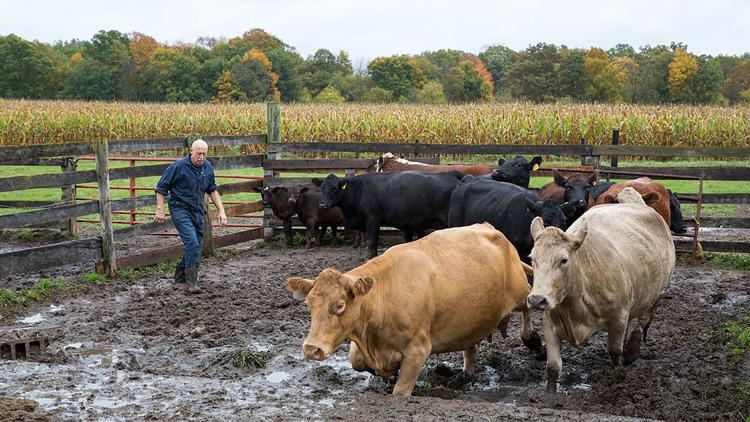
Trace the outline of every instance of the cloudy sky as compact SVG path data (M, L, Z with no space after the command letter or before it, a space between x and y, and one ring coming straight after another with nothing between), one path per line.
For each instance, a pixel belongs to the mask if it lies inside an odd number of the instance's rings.
M322 0L311 1L295 0L201 0L141 0L111 1L69 0L65 1L21 0L0 0L0 34L14 33L24 38L48 42L59 40L88 39L100 29L114 29L124 32L142 31L162 42L193 42L200 36L235 37L252 28L262 28L294 47L304 58L321 48L347 51L355 64L383 55L419 53L423 51L449 48L478 53L487 45L502 44L519 51L539 41L582 48L594 46L609 48L618 43L629 43L635 47L680 41L687 44L691 53L739 55L750 50L750 0L711 1L639 0L572 0L564 1L520 0L508 1L378 0L366 1Z

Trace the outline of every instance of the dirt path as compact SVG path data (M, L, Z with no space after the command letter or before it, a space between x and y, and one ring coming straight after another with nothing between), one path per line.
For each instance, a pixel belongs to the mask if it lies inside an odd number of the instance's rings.
M463 386L457 381L462 362L459 352L430 357L411 399L388 397L394 382L351 370L343 346L328 362L303 361L300 348L310 323L306 306L292 298L284 288L287 276L313 277L326 266L346 271L364 262L363 253L347 247L306 250L268 246L264 249L243 251L229 261L202 269L204 293L191 297L173 289L168 278L100 284L84 295L30 310L27 321L6 321L0 325L0 339L42 333L49 337L54 354L44 363L0 360L0 390L3 396L36 401L39 413L62 419L99 418L156 419L312 419L365 418L369 420L400 419L615 420L632 417L674 420L738 420L750 413L750 402L739 394L738 384L750 380L749 359L731 356L723 324L747 314L750 307L750 273L680 267L651 328L641 361L623 369L610 369L605 336L600 334L580 352L566 345L563 349L564 366L558 396L545 395L545 363L527 352L518 338L518 317L514 318L509 339L496 335L492 344L482 343L476 376ZM246 367L236 367L238 351L245 349ZM534 315L535 327L541 327L541 315Z

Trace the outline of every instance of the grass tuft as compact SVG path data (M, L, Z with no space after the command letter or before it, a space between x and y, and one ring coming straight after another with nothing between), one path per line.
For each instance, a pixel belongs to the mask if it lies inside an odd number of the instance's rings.
M250 365L256 368L264 368L274 353L274 351L270 350L262 352L249 350L250 349L243 348L238 351L233 360L234 367L243 368Z
M732 337L732 344L730 344L730 354L734 356L742 356L747 352L750 347L750 316L744 316L736 321L727 322L724 327L725 331Z

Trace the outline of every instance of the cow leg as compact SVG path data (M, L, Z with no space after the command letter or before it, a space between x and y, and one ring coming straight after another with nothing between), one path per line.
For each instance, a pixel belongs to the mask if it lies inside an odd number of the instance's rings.
M336 224L332 224L331 226L330 224L331 232L331 245L333 246L337 246L337 228L338 228Z
M637 323L635 329L631 333L627 343L624 345L623 358L625 364L628 365L634 362L640 358L640 352L641 342L642 336L641 329Z
M546 391L549 393L556 393L557 381L562 367L561 348L561 344L559 336L554 333L553 326L549 316L548 316L546 311L543 318L543 327L547 353L547 365L546 365L548 381Z
M377 219L369 218L367 222L367 228L366 226L367 236L366 240L367 242L368 254L368 258L373 258L377 256L377 249L379 237L379 233L380 221Z
M283 222L283 228L286 240L286 245L289 246L293 246L292 225L291 216L290 218L284 219Z
M533 327L530 321L530 311L526 307L521 311L522 317L521 337L524 344L531 351L538 354L544 351L539 335L533 330Z
M429 355L431 347L428 341L423 344L413 344L406 349L403 353L397 382L393 391L393 395L409 396L412 392L422 368Z
M464 358L463 367L463 373L464 377L470 377L474 372L478 358L479 345L476 344L463 351L463 360Z
M627 316L614 321L609 326L607 330L608 334L608 349L612 362L613 367L618 367L623 366L623 348L625 336L627 331L628 321Z
M317 231L317 226L314 221L310 220L307 220L305 226L306 224L306 242L305 246L307 249L311 248L313 241Z
M646 337L648 329L652 321L657 308L659 304L660 300L657 300L649 311L643 316L639 320L641 324L642 332L643 332L642 339L643 343L647 342L646 341Z

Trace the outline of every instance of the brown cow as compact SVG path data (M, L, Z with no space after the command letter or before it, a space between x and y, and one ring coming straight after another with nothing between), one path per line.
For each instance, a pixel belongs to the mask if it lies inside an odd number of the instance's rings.
M528 298L528 306L544 311L543 321L547 355L548 392L556 392L556 384L562 365L560 350L562 338L578 349L582 347L598 332L607 331L608 348L614 367L632 362L639 357L641 340L645 341L647 331L661 297L667 289L675 264L675 251L669 227L654 210L646 206L640 194L631 188L624 188L618 196L618 204L597 206L588 211L565 232L553 227L545 227L541 218L536 217L530 225L535 244L531 254L533 266L533 287ZM631 334L627 341L628 327Z
M625 182L618 183L612 186L596 199L595 205L599 205L612 203L616 203L618 194L626 187L631 187L636 191L641 194L645 203L663 217L668 226L671 225L670 202L670 197L666 188L660 184L647 177L642 177L637 179Z
M299 197L297 201L297 212L299 220L306 226L306 247L309 249L315 240L320 245L328 226L331 228L332 238L331 242L334 247L337 243L336 235L338 226L344 223L344 216L341 208L337 207L329 209L324 209L320 207L322 192L318 186L305 186L300 189Z
M489 165L465 165L461 164L447 165L438 165L419 163L400 158L390 153L385 153L379 157L375 165L375 172L386 172L407 171L411 170L432 173L438 173L454 171L458 171L465 175L469 174L477 176L490 174L498 167Z
M487 223L436 231L417 241L392 247L383 254L346 273L330 268L323 270L315 280L293 277L288 279L286 287L298 297L303 294L311 316L310 331L303 344L303 353L306 359L325 360L347 339L352 341L348 357L354 370L371 372L387 378L398 371L399 377L392 394L410 395L425 361L431 353L463 351L465 376L471 375L476 365L479 342L492 334L495 328L506 328L512 311L522 312L522 340L532 349L539 350L541 345L529 322L526 300L529 290L524 268L515 249L501 233Z
M267 186L260 190L263 206L271 208L274 216L275 216L283 221L283 228L286 239L286 243L289 247L293 244L292 227L292 218L297 212L296 197L285 187L279 187L269 188Z

